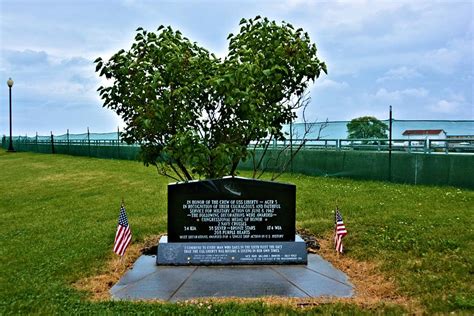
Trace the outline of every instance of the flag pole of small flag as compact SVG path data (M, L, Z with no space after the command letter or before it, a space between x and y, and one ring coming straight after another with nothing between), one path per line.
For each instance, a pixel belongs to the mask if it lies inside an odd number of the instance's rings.
M343 251L343 244L342 240L345 235L347 235L347 231L345 225L344 226L343 220L338 208L336 206L335 221L335 233L334 238L335 248L338 253L342 253Z
M131 241L132 234L131 233L130 227L126 213L123 201L122 201L116 234L115 239L113 251L119 256L123 256L125 252Z

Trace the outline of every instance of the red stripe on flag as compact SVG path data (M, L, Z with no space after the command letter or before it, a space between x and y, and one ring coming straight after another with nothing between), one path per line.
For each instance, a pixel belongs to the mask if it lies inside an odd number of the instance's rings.
M131 241L131 235L132 235L130 227L123 203L123 201L120 210L119 219L116 233L114 243L113 250L117 255L123 256L125 252Z
M119 225L117 229L117 233L115 238L114 247L114 252L117 252L118 246L120 245L121 241L124 231L125 230L123 226Z
M335 218L336 216L335 223L334 242L336 251L340 253L344 252L343 251L343 240L342 242L343 237L347 235L348 233L346 228L342 220L342 217L338 209L336 207L336 211Z
M131 232L129 228L130 227L124 227L120 225L119 226L117 232L116 238L115 239L115 243L113 251L117 254L121 256L123 255L131 240Z
M127 228L123 231L122 237L121 235L119 242L117 243L117 247L116 251L114 250L118 255L122 256L124 253L130 242L131 238L131 233L127 226Z

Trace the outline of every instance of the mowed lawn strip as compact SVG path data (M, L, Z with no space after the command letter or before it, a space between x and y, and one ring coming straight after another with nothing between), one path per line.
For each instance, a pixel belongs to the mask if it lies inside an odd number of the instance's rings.
M243 303L222 303L203 306L190 304L158 304L123 302L89 302L87 293L76 290L72 285L77 280L101 272L113 254L111 250L117 222L120 200L124 198L133 234L133 242L141 242L148 236L166 232L167 186L168 179L158 176L154 168L146 168L140 162L96 159L57 155L0 152L0 219L2 226L0 242L0 313L49 312L147 312L188 314L215 313L224 314L299 313L290 306L273 306L261 302ZM317 236L327 236L333 229L333 211L337 203L350 234L344 240L347 251L345 255L358 260L376 262L384 274L393 279L403 295L416 298L428 312L447 312L451 311L472 312L474 308L472 281L473 263L473 229L474 191L457 188L418 186L285 174L278 180L297 184L297 227L308 229ZM335 303L320 305L303 311L331 313L361 312L360 307L350 304ZM399 308L382 304L366 312L401 312ZM242 171L242 176L250 175Z

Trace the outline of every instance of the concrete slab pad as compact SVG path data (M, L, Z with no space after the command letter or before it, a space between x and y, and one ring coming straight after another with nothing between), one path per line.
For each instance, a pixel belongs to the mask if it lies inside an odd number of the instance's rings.
M132 268L127 271L122 277L117 284L116 284L111 288L110 293L113 295L125 287L140 280L156 271L155 265L153 263L153 256L142 256L137 259Z
M317 297L322 296L349 297L353 295L353 287L345 274L335 268L328 262L316 255L308 254L308 265L291 265L277 266L273 265L229 266L156 266L156 256L143 256L138 259L133 266L110 291L113 299L122 300L144 300L155 299L169 301L177 301L195 298L214 297L251 297L272 296L295 297Z
M197 267L173 267L165 266L158 268L156 265L156 256L141 256L135 263L133 267L120 279L118 283L111 288L110 292L114 299L139 300L144 299L152 299L169 300L177 290Z
M315 254L311 254L313 255L308 256L308 263L306 267L314 272L319 273L327 277L343 283L347 284L351 286L349 281L347 275L341 271L337 269L329 262L325 260L320 256Z
M336 281L312 270L300 267L296 268L289 266L285 267L283 266L273 268L280 273L289 283L297 285L302 290L310 297L332 296L337 297L348 297L352 296L353 292L352 286Z
M176 267L165 267L165 269L160 269L155 273L139 281L121 289L114 294L114 296L121 299L136 300L152 299L169 300L185 281L194 271L197 267L189 267L182 269L176 269Z
M232 267L201 267L197 269L182 287L177 292L170 300L175 301L184 300L192 298L215 297L257 297L274 295L278 296L297 297L308 297L305 293L292 284L288 282L277 273L269 267L261 266L249 266L245 267L237 266Z
M140 256L134 264L134 266L127 271L116 285L130 284L138 281L142 279L150 274L157 272L152 256Z

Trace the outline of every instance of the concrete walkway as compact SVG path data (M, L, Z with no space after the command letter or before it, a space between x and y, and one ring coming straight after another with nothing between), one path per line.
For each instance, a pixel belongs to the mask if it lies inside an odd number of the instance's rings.
M354 289L345 274L338 270L318 255L308 253L308 265L278 265L226 266L156 266L156 256L141 256L134 265L119 281L110 291L113 299L122 300L144 300L157 299L167 301L178 301L196 298L215 297L251 297L272 296L295 297L303 298L327 296L336 297L349 297L353 295Z

